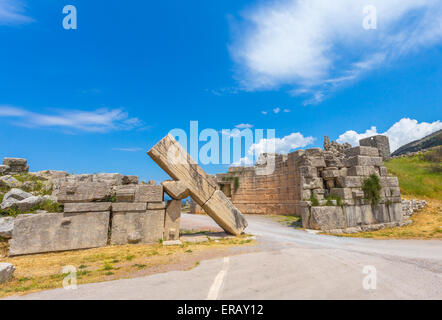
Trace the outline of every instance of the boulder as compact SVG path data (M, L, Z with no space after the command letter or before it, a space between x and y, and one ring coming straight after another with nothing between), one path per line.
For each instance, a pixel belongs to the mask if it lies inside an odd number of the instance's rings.
M22 186L22 183L10 175L0 176L0 185L2 185L6 186L10 188L18 188Z
M139 182L139 178L138 176L130 175L125 175L127 176L123 176L122 183L123 185L138 184Z
M7 239L9 239L13 236L12 235L14 224L14 218L10 217L3 217L5 218L0 218L0 237Z
M5 165L0 165L0 175L3 175L9 173L10 169L10 167Z
M19 200L12 198L8 198L10 199L3 200L0 206L1 210L6 210L10 208L15 205L15 204L19 202Z
M19 201L20 201L33 196L33 195L29 193L17 188L13 188L7 193L5 195L3 199L3 200L7 200L11 198L15 199Z
M186 198L189 197L190 193L189 189L187 187L184 182L180 181L165 181L161 183L164 188L164 191L173 199L177 200L181 200Z
M8 263L0 263L0 284L5 282L11 279L15 270L15 268L12 264Z

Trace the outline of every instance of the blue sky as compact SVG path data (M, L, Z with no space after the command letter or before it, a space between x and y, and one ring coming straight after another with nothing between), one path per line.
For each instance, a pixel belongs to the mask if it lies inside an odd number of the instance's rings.
M334 2L317 0L257 1L126 1L44 0L36 1L0 0L0 36L2 47L0 51L0 156L27 157L32 170L56 169L71 172L117 172L140 175L144 180L168 178L145 153L174 127L189 130L189 121L198 121L200 129L232 129L242 124L255 128L276 129L277 151L286 152L296 147L321 147L325 133L337 141L356 143L359 138L376 133L387 133L396 147L441 129L442 73L442 3L430 0L371 1L377 9L377 27L371 31L363 28L365 2L340 0ZM78 30L65 30L62 25L64 6L69 4L77 8ZM204 166L211 174L226 170L226 166Z

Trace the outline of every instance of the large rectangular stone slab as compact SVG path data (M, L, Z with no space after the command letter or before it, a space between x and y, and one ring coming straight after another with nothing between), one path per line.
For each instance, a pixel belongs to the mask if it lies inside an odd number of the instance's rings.
M67 213L90 212L97 212L110 211L111 209L111 205L113 205L109 202L93 202L89 203L65 203L64 206L64 212Z
M112 245L121 245L131 243L156 243L163 239L164 225L165 210L148 210L141 212L114 212L112 221L111 242Z
M327 230L342 229L346 228L346 219L342 207L326 206L324 207L311 207L310 211L309 228L317 230Z
M344 150L344 154L348 157L357 156L364 156L379 157L379 151L377 148L364 146L358 146L360 147L356 147Z
M111 196L112 192L112 187L105 183L91 182L84 182L80 183L74 182L61 182L55 186L53 194L55 196L58 198L58 202L62 203L91 202L99 201L103 201L107 199Z
M14 226L12 238L9 243L10 247L9 256L71 250L92 248L106 246L108 235L110 212L105 212L65 213L50 213L20 216L14 221Z
M164 229L164 240L178 240L179 238L180 225L181 209L181 200L172 200L168 202L166 209Z
M118 202L112 204L112 211L115 212L135 212L140 211L145 212L147 209L147 203L130 203L124 202L118 203Z
M126 186L121 186L116 189L116 200L119 202L162 202L164 197L163 192L163 187L154 185L130 185Z

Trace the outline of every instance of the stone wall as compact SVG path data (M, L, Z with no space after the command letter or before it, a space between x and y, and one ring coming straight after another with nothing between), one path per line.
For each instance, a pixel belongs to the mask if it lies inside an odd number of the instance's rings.
M360 146L373 147L378 149L381 157L385 160L386 160L390 159L391 155L389 140L387 136L379 135L371 137L370 137L360 140Z
M138 177L116 174L68 175L53 171L47 171L42 174L52 182L54 187L52 197L64 206L63 213L45 213L19 215L14 221L10 243L10 256L29 254L101 247L110 244L116 245L132 243L156 243L164 238L169 239L177 239L179 235L179 225L180 207L172 200L168 207L164 200L163 186L153 184L138 184ZM169 211L166 215L166 205Z
M220 188L244 214L273 214L302 216L304 227L329 231L358 231L386 226L399 225L403 223L402 205L398 179L388 175L387 169L383 165L383 156L387 155L388 138L378 136L371 140L382 149L363 146L353 148L347 144L342 145L325 138L324 150L319 148L295 151L287 155L264 155L254 167L233 167L225 174L217 174L217 181ZM379 203L375 204L366 199L362 188L364 181L373 174L379 177L381 186ZM259 175L260 169L271 161L273 156L275 160L275 171L266 175Z

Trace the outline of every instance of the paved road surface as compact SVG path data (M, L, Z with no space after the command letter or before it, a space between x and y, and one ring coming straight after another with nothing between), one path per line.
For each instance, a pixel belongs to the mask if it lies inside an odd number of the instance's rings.
M58 289L11 299L193 299L397 299L442 299L442 241L388 240L355 239L320 236L283 226L265 217L248 216L249 226L246 232L256 234L258 243L249 253L212 260L202 261L200 265L192 270L172 272L140 278L79 286L77 290ZM183 226L215 226L207 216L183 215ZM363 282L367 275L363 273L364 267L371 277L376 271L376 290L364 290ZM367 283L374 285L374 281Z

